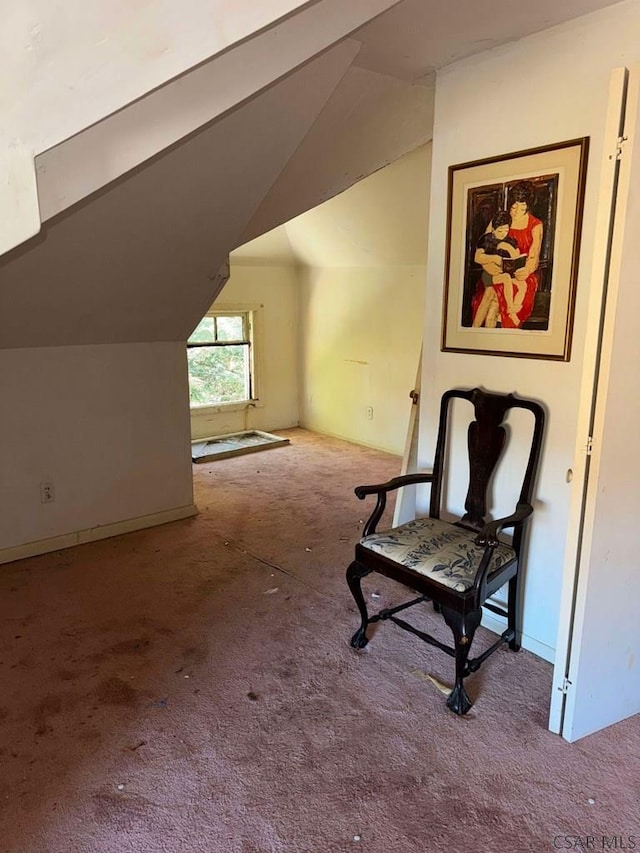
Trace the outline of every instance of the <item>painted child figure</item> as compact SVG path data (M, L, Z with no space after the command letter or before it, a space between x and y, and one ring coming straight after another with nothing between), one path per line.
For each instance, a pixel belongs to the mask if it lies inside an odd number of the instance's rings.
M472 321L472 327L487 326L495 329L499 315L499 307L494 285L499 284L503 286L508 315L518 327L519 323L517 313L522 306L526 289L526 282L512 278L511 273L516 267L511 263L512 269L508 273L504 268L512 260L518 263L525 260L521 255L514 238L508 236L511 220L510 214L504 210L498 210L494 216L489 229L479 238L473 260L483 268L482 279L485 290ZM505 266L504 259L508 259Z

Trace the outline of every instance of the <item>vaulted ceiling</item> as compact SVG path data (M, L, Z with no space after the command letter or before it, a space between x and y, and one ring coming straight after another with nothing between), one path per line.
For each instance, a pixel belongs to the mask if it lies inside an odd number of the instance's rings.
M136 4L135 33L144 33L144 13L157 15L143 43L131 39L131 10L123 8L109 23L118 49L100 66L104 45L89 12L111 14L106 0L86 0L86 17L72 18L75 43L44 0L33 0L29 12L42 11L43 20L27 22L30 42L0 59L7 72L29 56L29 74L14 78L15 111L5 110L5 137L9 119L24 121L23 136L46 118L47 139L63 139L50 148L3 146L15 182L4 182L0 202L17 187L29 192L29 156L37 155L37 205L25 211L28 226L36 216L45 220L41 232L0 258L0 347L185 339L216 293L216 273L232 249L317 205L427 142L433 129L433 72L451 62L612 4L606 0L537 0L536 4L407 0L317 0L307 3L279 0L279 17L270 25L264 21L270 2L261 2L259 31L247 34L248 11L234 30L236 41L190 71L174 71L188 60L191 47L208 50L201 23L216 5L212 0L183 0L180 17L159 24L157 3ZM146 62L153 71L172 66L175 74L113 114L105 103L117 103L118 87L139 76ZM81 76L50 92L48 105L37 107L59 64L73 72L70 56L88 64ZM20 205L4 210L5 238L26 209ZM82 42L85 21L91 22L95 51ZM42 59L41 78L33 77L36 59ZM82 107L89 109L90 125L82 125ZM233 10L256 7L238 2Z

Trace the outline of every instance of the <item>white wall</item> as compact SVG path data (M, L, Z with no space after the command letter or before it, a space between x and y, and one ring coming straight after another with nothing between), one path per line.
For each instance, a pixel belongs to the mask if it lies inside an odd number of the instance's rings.
M420 454L423 465L432 461L436 410L441 392L448 387L480 385L492 390L507 391L542 400L548 407L549 417L527 565L524 621L525 645L552 660L555 650L570 492L565 476L572 463L576 438L576 418L582 370L597 196L610 68L629 63L639 56L640 6L631 1L451 66L440 73L437 79L426 304L423 407L421 414ZM591 141L571 362L563 363L439 352L446 225L447 169L450 165L588 135ZM499 103L520 104L509 122L492 118L486 103L496 103L491 93L499 93Z
M307 428L401 455L404 449L411 405L408 393L414 388L421 344L429 184L430 144L411 152L328 202L287 224L286 229L293 246L307 262L300 295L301 374L301 423ZM373 419L367 417L367 409L373 408Z
M235 262L231 256L231 277L212 307L223 311L226 306L253 308L260 305L258 350L256 356L260 366L259 404L240 408L224 407L191 410L191 431L194 439L249 429L274 430L298 425L298 352L297 329L297 297L298 275L294 266L243 263Z
M414 387L420 352L424 282L424 266L310 269L305 272L301 292L301 424L308 429L401 455L405 444L411 405L409 393ZM366 417L369 406L373 411L373 419Z
M11 506L0 529L1 560L25 555L14 549L35 541L61 547L100 524L103 535L125 520L151 516L162 520L192 499L178 499L173 489L190 481L190 459L172 440L161 446L148 441L164 415L148 403L148 389L159 390L172 407L166 429L183 417L189 425L184 341L216 293L215 274L260 200L316 116L343 71L330 51L197 135L51 221L39 236L0 258L0 347L8 353L0 431L15 463L3 481L5 503ZM290 268L283 271L275 282L276 271L253 268L233 274L247 286L234 296L231 283L224 299L265 303L264 320L266 364L259 406L246 412L220 414L197 425L194 437L247 428L276 429L298 424L297 321ZM164 374L161 390L156 387L154 370L131 372L124 367L126 348L149 341L148 356L140 355L139 363L153 362L160 340L177 342L181 370ZM88 417L101 445L98 457L87 460L87 480L77 486L83 470L71 445L51 440L52 423L59 436L76 436ZM52 473L58 495L54 505L32 507L32 486L45 476L40 471ZM99 355L102 386L112 389L102 402L89 384L75 379L85 369L85 352L88 365ZM137 459L139 480L129 489L128 459ZM128 499L118 501L112 475L124 484ZM106 411L104 428L87 412ZM39 400L46 401L46 419L35 412ZM109 433L112 410L117 413L119 428ZM29 468L35 446L39 472ZM153 465L146 464L150 446L154 449ZM28 430L19 418L27 410ZM45 388L41 388L41 375L49 377ZM12 364L29 364L28 372ZM125 383L119 397L117 383Z
M146 525L145 517L158 515L156 522L193 513L185 350L183 344L159 343L2 350L0 354L0 468L3 472L0 481L0 561L39 551L16 547L53 538L50 549L82 541L65 535L83 531L86 539L101 535L97 527L138 519L123 530ZM53 481L56 500L43 505L40 500L40 482Z

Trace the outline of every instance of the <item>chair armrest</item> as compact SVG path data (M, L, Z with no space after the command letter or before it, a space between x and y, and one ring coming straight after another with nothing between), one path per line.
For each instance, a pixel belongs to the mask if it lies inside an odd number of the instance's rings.
M497 536L498 532L503 529L522 525L533 512L533 507L526 503L518 503L515 512L511 515L487 523L475 540L477 545L486 548L481 561L481 569L478 574L473 585L478 607L482 605L486 598L486 590L489 570L491 563L491 555L494 549L499 543Z
M433 472L423 472L419 473L409 474L396 477L382 484L368 485L362 485L355 488L355 494L361 500L368 495L375 494L386 493L408 485L433 482Z
M497 535L500 530L521 524L533 513L533 508L530 504L524 503L518 503L515 512L511 515L487 523L483 529L478 535L475 540L477 545L482 546L495 547L499 542Z
M404 475L393 478L387 482L382 484L357 486L354 493L361 500L371 494L377 494L377 503L363 529L363 535L366 536L376 531L376 527L385 510L386 505L387 493L404 486L423 483L431 483L433 479L433 472L424 472Z

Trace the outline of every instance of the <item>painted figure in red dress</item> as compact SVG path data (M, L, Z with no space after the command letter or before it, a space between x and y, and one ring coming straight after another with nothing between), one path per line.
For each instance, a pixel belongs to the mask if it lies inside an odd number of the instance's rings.
M524 263L511 273L513 289L504 293L507 287L502 276L490 284L480 278L472 304L473 326L496 327L499 319L502 328L519 328L531 315L538 284L537 271L539 264L543 233L543 223L530 212L534 197L534 187L530 181L521 181L510 189L508 199L508 212L511 218L508 236L514 242L520 255L525 257ZM502 268L503 258L492 249L490 240L485 248L478 244L474 258L486 271L494 265ZM486 233L494 231L494 224L490 222Z

